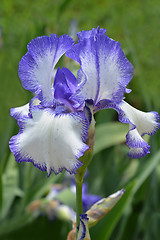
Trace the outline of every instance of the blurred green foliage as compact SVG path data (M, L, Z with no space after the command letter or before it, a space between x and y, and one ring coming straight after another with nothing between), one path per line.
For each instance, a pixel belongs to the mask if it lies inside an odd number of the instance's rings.
M77 31L86 30L99 26L106 28L108 36L120 42L126 55L135 67L135 75L129 86L133 91L125 97L129 103L144 111L160 111L159 93L160 89L160 30L159 26L160 6L159 0L129 0L107 0L84 0L80 1L74 0L23 0L0 0L0 25L2 29L2 35L0 39L0 207L1 211L0 218L0 239L5 240L34 239L65 239L71 226L69 223L65 223L59 220L49 221L45 216L36 218L28 215L26 209L29 203L45 195L52 182L61 182L61 174L55 177L53 173L48 180L46 174L35 168L30 164L17 164L9 150L8 145L9 138L19 130L16 123L9 115L9 109L27 103L31 98L31 94L22 88L18 75L18 62L27 50L27 43L32 39L41 35L47 35L53 32L59 35L69 33L73 19L77 22ZM91 232L92 239L105 240L109 239L120 240L151 240L159 240L160 232L160 151L160 134L158 133L150 139L151 149L151 154L145 158L137 160L126 157L127 148L124 142L123 134L126 130L110 122L117 120L117 115L112 109L99 112L96 116L97 127L95 153L94 158L89 168L89 192L105 197L122 187L126 188L126 193L118 204ZM111 137L112 141L108 141Z

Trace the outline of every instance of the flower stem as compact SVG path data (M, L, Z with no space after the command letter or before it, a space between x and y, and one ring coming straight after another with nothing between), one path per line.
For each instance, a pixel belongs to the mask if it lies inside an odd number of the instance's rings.
M79 215L83 213L82 204L82 191L83 179L88 166L92 159L93 154L93 150L92 149L88 149L85 153L80 159L83 163L83 165L75 171L78 172L75 174L76 190L76 225L78 228L80 221Z
M80 221L79 215L82 214L83 209L82 208L82 190L83 178L81 179L79 179L78 175L77 177L78 174L75 175L76 187L76 225L78 228Z

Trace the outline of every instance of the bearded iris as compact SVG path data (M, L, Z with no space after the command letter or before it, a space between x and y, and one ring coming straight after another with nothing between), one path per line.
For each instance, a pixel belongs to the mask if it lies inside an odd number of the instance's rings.
M35 97L29 103L21 107L11 109L11 114L17 121L20 128L19 133L11 138L10 143L10 148L18 162L26 161L31 162L40 169L47 172L49 177L52 170L57 174L64 169L71 173L76 173L76 169L83 165L79 159L89 147L86 140L89 136L89 128L93 114L102 109L114 108L118 113L120 122L129 124L129 130L126 137L126 142L129 148L129 156L135 158L144 156L149 153L150 146L142 138L144 134L153 135L160 126L158 113L154 112L145 113L134 108L124 101L123 94L131 92L126 87L133 76L133 67L124 54L119 43L105 35L106 30L97 28L90 31L83 31L77 34L79 39L77 45L69 36L65 35L59 37L53 33L50 37L45 36L34 39L28 45L28 51L22 58L19 65L19 76L24 88L34 93ZM77 74L77 78L66 68L55 70L55 66L60 58L63 54L79 63L80 67ZM85 102L92 102L92 116L88 117L85 110Z

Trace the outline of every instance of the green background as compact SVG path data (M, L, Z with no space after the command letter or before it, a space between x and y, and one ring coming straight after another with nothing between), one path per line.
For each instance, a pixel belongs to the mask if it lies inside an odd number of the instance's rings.
M126 100L135 107L144 111L160 111L160 66L160 0L110 0L106 1L98 0L39 0L29 1L13 0L0 0L0 25L2 29L2 35L0 41L0 204L2 212L0 226L0 239L6 240L31 239L65 239L71 225L59 220L49 221L46 216L26 221L25 210L28 204L34 200L45 196L45 190L40 189L49 185L46 174L41 172L30 164L17 164L10 153L8 145L9 138L18 132L16 121L9 116L9 109L27 103L32 97L30 93L22 88L18 75L18 65L21 58L27 51L27 43L37 36L53 34L69 34L73 19L77 24L77 31L88 30L99 26L107 29L107 35L120 42L127 57L135 67L134 76L128 87L132 89L131 93L126 96ZM95 153L94 158L89 168L89 175L88 180L90 193L98 194L105 197L122 187L126 188L126 194L119 203L95 228L91 229L92 240L105 240L109 239L124 240L152 239L159 240L160 232L160 151L160 134L158 133L150 139L151 149L151 154L145 158L137 160L128 158L125 153L129 150L124 143L124 133L127 129L123 129L122 125L111 124L117 120L117 115L112 109L99 112L96 116L97 123ZM56 179L59 183L62 179ZM112 142L107 141L112 138Z

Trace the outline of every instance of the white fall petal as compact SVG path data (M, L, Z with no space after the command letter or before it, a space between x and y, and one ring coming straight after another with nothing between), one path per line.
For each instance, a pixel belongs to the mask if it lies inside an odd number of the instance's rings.
M119 105L119 106L122 111L121 113L120 111L120 120L123 122L129 123L129 127L130 129L126 137L127 141L126 140L127 145L131 148L128 154L131 157L135 157L135 158L144 156L148 153L149 153L150 146L146 143L142 137L146 134L151 135L152 135L156 132L159 127L159 117L157 113L155 112L143 112L131 106L127 103L123 100Z
M27 117L29 112L29 103L28 103L24 105L19 107L13 108L11 108L10 113L10 115L16 119L23 117L21 116Z
M72 113L56 115L55 114L52 109L46 108L47 109L32 108L32 118L23 118L21 124L21 129L19 134L11 138L10 143L10 147L14 154L18 162L24 161L33 162L34 165L44 171L47 171L49 177L52 169L56 174L65 169L71 173L75 173L75 170L83 164L78 160L84 153L89 147L84 143L86 139L88 132L88 123L86 119L81 117L77 112L76 114Z
M154 134L157 129L157 128L159 125L158 121L157 123L158 114L155 112L144 112L137 109L128 104L127 102L123 101L122 101L120 105L121 109L123 110L126 115L126 116L130 121L130 122L136 126L136 128L140 135L148 134L150 135Z

